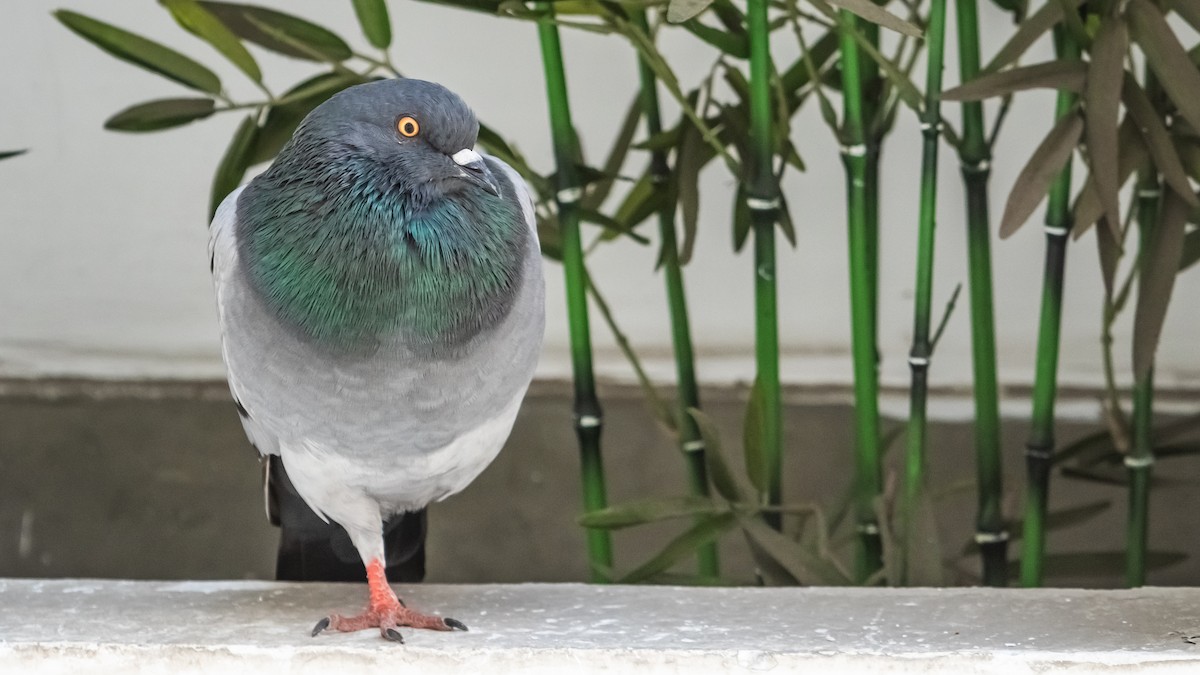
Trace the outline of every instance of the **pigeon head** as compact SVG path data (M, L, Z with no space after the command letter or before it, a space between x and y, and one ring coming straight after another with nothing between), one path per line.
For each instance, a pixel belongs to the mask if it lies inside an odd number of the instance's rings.
M405 78L376 81L347 88L317 107L298 129L291 149L307 156L317 156L323 161L337 159L358 164L367 163L416 203L426 203L467 190L480 189L495 195L500 194L496 178L478 153L474 151L479 125L474 113L460 97L439 84L421 80Z

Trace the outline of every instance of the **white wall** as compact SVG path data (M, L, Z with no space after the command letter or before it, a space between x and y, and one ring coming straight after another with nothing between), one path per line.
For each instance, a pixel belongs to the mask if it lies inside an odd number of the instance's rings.
M100 124L112 112L146 99L189 94L181 86L111 59L60 26L41 2L7 3L0 26L0 91L6 92L0 118L0 149L31 147L30 155L0 163L0 224L0 376L217 377L221 372L207 270L205 218L209 178L239 117L232 113L172 131L139 135L105 132ZM794 382L850 382L848 302L843 176L835 142L812 108L794 126L794 137L811 170L789 178L786 186L800 235L796 251L781 245L780 290L786 380ZM540 169L550 170L550 155L538 49L533 26L412 2L392 2L396 60L407 74L442 82L463 95L489 123L506 132ZM752 375L753 325L750 254L732 255L729 228L731 181L715 163L703 177L701 233L694 262L686 271L702 377L712 382L744 379ZM902 385L907 379L905 360L910 341L920 138L912 114L906 110L885 150L880 334L885 382ZM1044 237L1033 222L1010 241L993 242L1001 382L1021 385L1032 378ZM593 158L603 152L636 86L634 55L617 39L567 31L565 41L576 121ZM669 342L661 279L653 274L654 249L625 241L596 251L592 270L636 347L647 356L652 371L669 378ZM1062 379L1069 384L1098 384L1100 286L1092 236L1070 247L1063 333ZM65 0L59 3L163 41L216 68L233 93L244 100L256 96L250 84L205 44L182 32L154 2L99 3ZM1200 320L1193 303L1200 285L1195 272L1181 277L1160 353L1159 381L1164 385L1200 386L1200 362L1192 351ZM997 216L1004 196L1053 112L1051 95L1023 96L1012 110L995 165L992 194ZM966 279L960 179L953 155L944 151L935 303L943 304L955 284ZM968 384L971 364L966 292L939 349L932 373L935 385ZM569 373L560 268L550 264L549 325L542 374ZM269 3L320 20L363 48L349 3L273 1ZM666 42L686 83L704 74L708 49L680 31L667 31ZM629 371L597 315L593 317L599 369L606 376L627 377ZM268 82L280 90L312 72L310 65L261 55ZM984 2L986 51L1009 31L1007 20ZM1127 371L1129 336L1128 316L1119 334L1118 357ZM793 53L790 38L780 32L780 54ZM1034 59L1047 59L1048 46L1042 43ZM946 80L958 81L952 63Z

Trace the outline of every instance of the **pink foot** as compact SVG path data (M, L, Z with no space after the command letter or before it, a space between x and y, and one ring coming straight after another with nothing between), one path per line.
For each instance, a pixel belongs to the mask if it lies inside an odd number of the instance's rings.
M382 562L374 559L367 567L367 573L370 598L367 610L361 614L348 617L334 613L320 620L310 633L315 637L326 629L344 632L351 632L373 627L378 627L383 638L402 643L403 639L397 628L401 626L445 631L456 630L468 631L467 626L455 619L423 614L409 609L400 601L388 585Z

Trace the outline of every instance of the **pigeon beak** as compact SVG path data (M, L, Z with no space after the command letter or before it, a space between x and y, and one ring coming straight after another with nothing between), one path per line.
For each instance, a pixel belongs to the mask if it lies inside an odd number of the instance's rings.
M496 196L500 196L499 187L492 173L483 159L476 151L466 148L455 153L451 158L460 168L462 177Z

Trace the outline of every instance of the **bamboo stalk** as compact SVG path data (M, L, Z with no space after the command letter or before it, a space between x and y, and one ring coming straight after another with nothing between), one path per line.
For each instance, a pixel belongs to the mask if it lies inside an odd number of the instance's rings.
M842 136L842 155L847 177L848 224L856 434L855 508L858 534L856 553L856 579L862 582L882 566L882 544L873 501L881 489L880 471L876 329L872 266L874 250L869 214L867 183L868 163L867 133L864 118L864 96L860 49L853 33L857 28L853 15L843 9L840 14L840 43L842 66L844 113Z
M1030 435L1026 444L1027 486L1021 560L1020 581L1025 588L1042 586L1045 540L1045 519L1048 505L1049 483L1054 447L1055 402L1057 391L1057 369L1060 343L1063 285L1068 237L1073 221L1070 202L1072 162L1068 162L1051 187L1045 221L1046 250L1044 261L1043 288L1037 352ZM1079 59L1079 48L1070 35L1059 29L1055 31L1058 59ZM1057 96L1056 119L1071 113L1078 97L1071 92L1061 89Z
M755 245L756 369L762 398L761 421L761 442L767 481L766 500L769 507L781 504L781 391L779 371L778 316L775 241L775 230L781 207L779 183L773 170L774 141L773 136L773 113L770 95L772 70L769 41L768 0L747 0L747 20L750 48L750 157L746 187L746 203L751 213ZM764 516L767 523L778 530L782 526L779 512L769 512Z
M709 496L704 442L694 419L687 410L700 408L699 393L694 367L694 356L686 298L676 238L674 202L670 202L658 212L662 251L662 263L667 293L677 376L676 413L679 446L686 460L691 494L699 496ZM649 136L654 137L662 131L662 126L656 79L650 65L640 56L639 71L642 103ZM698 549L698 571L702 576L719 577L719 565L716 545L714 541ZM655 149L651 155L651 181L662 189L670 179L670 172L665 149ZM631 11L631 18L636 27L650 35L645 9Z
M1129 472L1129 495L1126 552L1126 582L1131 587L1143 586L1146 580L1146 553L1148 541L1150 479L1154 460L1152 431L1154 390L1153 385L1154 372L1152 368L1135 383L1133 394L1132 446L1124 461ZM1143 282L1148 267L1154 228L1161 211L1160 206L1161 187L1157 173L1152 168L1139 171L1136 190L1137 200L1137 222L1139 230L1139 267ZM1147 91L1154 88L1153 77L1147 75Z
M549 2L538 2L548 18L538 21L538 31L542 54L557 168L556 200L562 236L562 245L574 382L574 423L580 447L584 506L589 512L605 508L607 502L600 442L602 423L602 409L596 396L587 302L586 280L580 234L578 204L583 192L576 167L578 156L577 141L571 119L558 29L553 20L553 5ZM593 582L608 581L603 571L612 568L611 538L608 530L587 529L587 547Z
M926 36L928 66L924 107L921 116L923 141L917 264L915 294L913 341L908 362L911 370L910 411L907 432L905 483L903 507L903 552L900 584L910 584L910 548L920 544L913 540L918 505L925 485L926 445L926 413L928 389L928 375L933 349L931 341L931 315L936 219L939 141L941 129L941 100L946 14L946 0L931 0Z
M991 152L985 137L982 102L963 102L963 138L959 152L966 193L969 282L971 316L975 412L975 443L978 483L978 511L975 537L980 546L983 569L983 583L992 586L1007 585L1007 550L1008 536L1002 514L1002 472L990 241L989 213L987 189L990 172ZM979 26L976 0L956 0L960 73L963 82L975 78L980 71Z

